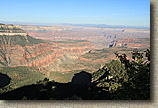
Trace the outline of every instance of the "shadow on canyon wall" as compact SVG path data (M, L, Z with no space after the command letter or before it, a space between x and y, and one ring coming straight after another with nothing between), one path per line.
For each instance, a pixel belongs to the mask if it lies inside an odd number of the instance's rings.
M118 88L115 92L105 91L109 89L108 87L101 87L97 86L102 80L103 79L107 78L107 75L105 74L102 75L100 80L92 81L92 76L91 74L84 71L79 72L81 73L74 74L73 78L72 78L71 82L65 83L60 83L53 81L54 80L50 81L46 77L43 81L39 81L35 84L24 86L8 92L2 93L0 95L0 100L121 100L127 100L125 99L132 100L149 100L150 98L150 87L149 72L144 71L136 77L135 78L132 82L130 81L123 83L121 87L118 87ZM136 88L131 87L130 83L135 84ZM141 84L141 81L145 81L143 82ZM112 79L108 80L110 79L106 80L109 81ZM145 77L141 76L145 75Z
M0 74L0 88L4 87L9 84L11 79L8 75L1 73Z
M90 85L92 77L92 75L91 74L84 71L81 71L81 72L74 75L71 82L67 83L60 83L52 81L48 81L50 80L46 78L42 81L37 82L37 84L30 85L21 87L6 93L0 94L0 99L3 100L19 100L23 99L36 100L45 100L54 99L58 100L69 99L88 99L90 99L86 97L89 97L90 93L88 90L88 85ZM6 83L6 80L2 80Z

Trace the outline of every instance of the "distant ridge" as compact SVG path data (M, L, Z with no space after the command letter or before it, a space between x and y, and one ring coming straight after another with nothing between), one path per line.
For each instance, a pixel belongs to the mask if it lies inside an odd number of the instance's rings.
M5 23L6 24L11 24L11 23L15 25L27 25L42 26L57 26L64 25L79 26L91 27L106 28L128 28L143 29L150 29L150 27L136 26L130 26L118 25L114 25L100 24L79 24L65 23L39 23L25 22L12 22L0 21L1 22Z

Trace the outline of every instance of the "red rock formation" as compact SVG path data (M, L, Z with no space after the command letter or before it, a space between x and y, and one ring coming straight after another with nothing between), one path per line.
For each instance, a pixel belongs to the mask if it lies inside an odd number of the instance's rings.
M88 61L92 61L90 60L82 57L78 57L79 60Z
M42 43L31 46L27 46L23 47L19 45L12 46L2 45L1 47L3 50L6 49L6 56L11 59L10 66L28 66L39 67L48 66L53 63L60 58L63 58L64 60L64 53L77 56L85 53L90 50L94 48L90 44L90 42L77 42L72 44L68 43L55 43L52 45L51 45L47 43ZM69 45L72 46L76 46L74 47L68 47ZM11 53L8 53L9 52Z

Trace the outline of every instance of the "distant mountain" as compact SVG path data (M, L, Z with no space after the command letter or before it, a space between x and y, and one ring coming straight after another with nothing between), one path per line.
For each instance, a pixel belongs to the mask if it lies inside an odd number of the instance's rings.
M117 25L113 25L99 24L75 24L65 23L61 23L61 25L66 25L79 26L92 27L105 28L130 28L143 29L151 29L148 27L143 27L139 26L141 27L137 26L129 26Z
M150 27L136 26L130 26L118 25L114 25L100 24L79 24L65 23L39 23L25 22L12 22L0 21L1 22L5 23L6 24L22 25L34 25L38 26L36 25L41 26L57 26L64 25L79 26L92 27L107 28L128 28L143 29L150 29Z

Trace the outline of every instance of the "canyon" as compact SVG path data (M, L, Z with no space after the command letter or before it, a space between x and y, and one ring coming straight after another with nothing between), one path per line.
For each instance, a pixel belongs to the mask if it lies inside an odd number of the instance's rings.
M143 46L149 48L150 46L150 30L148 29L144 29L126 28L111 28L93 27L79 26L65 25L47 26L43 26L25 25L18 25L18 27L23 29L31 36L40 39L55 41L59 41L70 40L87 40L91 42L94 46L95 49L100 49L112 47L132 47L139 48Z
M94 48L89 41L79 41L75 40L59 41L51 41L51 42L40 40L42 39L36 39L31 37L25 32L20 32L24 30L22 30L19 28L15 26L14 28L13 25L4 25L0 27L1 28L0 41L0 66L8 66L12 67L21 66L38 67L38 70L41 71L44 69L52 68L50 69L53 71L60 71L64 70L57 66L67 61L71 62L75 59L78 59L78 56L84 54L90 50L94 49ZM12 33L12 35L8 34L9 35L5 35L8 33Z
M93 27L77 26L67 25L45 26L23 25L0 25L0 67L21 67L19 66L27 67L35 67L36 71L51 79L61 82L68 82L72 78L74 74L79 72L83 70L91 73L95 71L99 68L104 64L117 59L114 53L116 52L123 53L130 55L132 51L136 49L142 51L150 47L150 31L146 29L121 28L105 28Z

